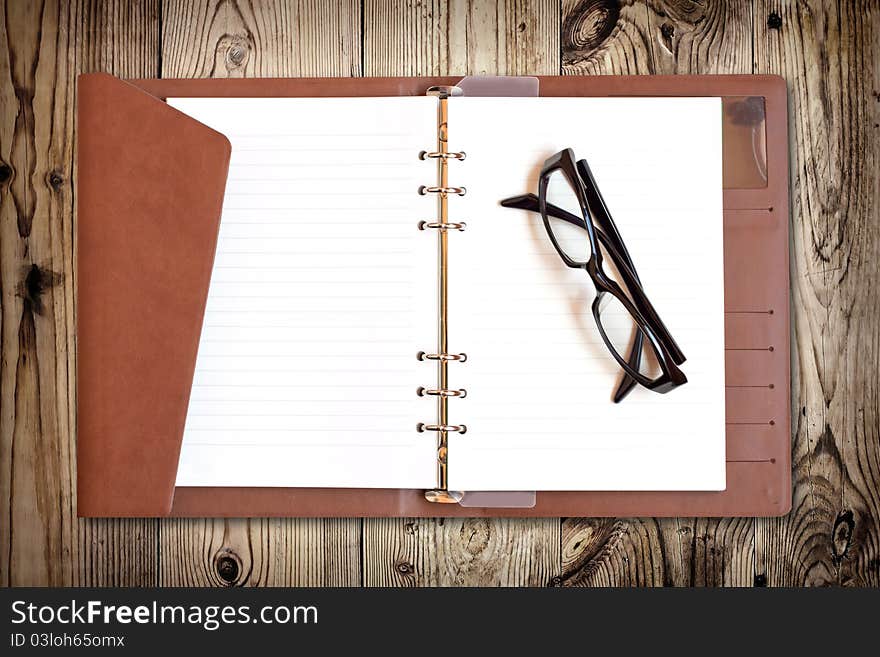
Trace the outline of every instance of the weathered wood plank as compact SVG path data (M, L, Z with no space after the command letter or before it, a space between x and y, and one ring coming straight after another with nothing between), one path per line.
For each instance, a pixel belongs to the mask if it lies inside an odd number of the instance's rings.
M565 519L562 534L562 585L589 586L740 586L753 584L754 569L751 546L753 542L753 519L585 519Z
M874 1L829 3L762 0L755 7L755 59L757 72L781 73L788 80L791 127L792 234L791 269L793 312L794 508L786 518L758 521L757 546L758 573L771 585L787 586L832 584L877 586L880 582L880 398L876 379L880 352L880 289L878 211L880 171L880 6Z
M653 34L648 31L648 7L641 2L609 0L563 0L560 38L562 73L568 75L631 74L653 74L655 65L652 55L652 44Z
M729 0L725 2L695 2L688 0L657 1L648 2L647 22L653 72L660 74L719 74L752 72L751 50L752 40L752 4L750 0Z
M610 0L565 0L562 24L563 73L573 75L683 73L752 73L751 50L752 12L749 2L703 3L681 0L618 3ZM584 585L751 585L754 580L753 552L754 532L752 520L670 519L635 519L603 520L568 518L562 522L562 583Z
M231 2L224 0L171 0L163 3L162 30L162 77L206 77L356 76L361 74L361 44L360 4L355 0L324 1L320 0L288 0L277 2Z
M360 538L360 521L345 519L262 519L218 521L209 519L162 521L162 568L160 586L352 586L360 583L360 562L358 558Z
M158 522L154 519L79 519L78 524L78 570L74 575L73 584L77 586L138 587L158 585Z
M182 1L165 2L162 17L162 77L334 76L360 74L360 5L352 0L331 3L294 1L271 3ZM189 520L161 521L161 549L160 580L163 585L225 586L240 585L357 585L360 581L360 519L323 520L275 519L271 520Z
M689 0L623 0L564 0L561 38L563 73L577 75L593 75L600 74L751 73L752 8L748 0L733 0L729 2L706 3Z
M559 571L559 519L510 520L506 519L393 519L364 520L364 586L546 586L554 583Z
M659 523L651 519L565 519L562 525L562 570L561 585L614 586L646 586L670 584L683 577L686 567L681 562L679 528L672 522Z
M99 69L125 74L151 75L156 69L156 2L67 3L48 0L44 2L7 2L0 18L0 96L4 110L0 122L0 400L0 494L4 500L0 516L0 583L8 585L57 585L77 583L153 583L152 564L155 560L155 522L143 521L125 523L77 521L75 509L75 358L73 210L75 81L77 73Z
M490 2L387 2L368 0L364 8L364 69L367 75L527 74L559 74L559 4L555 1L531 2L504 1ZM444 520L368 519L364 521L364 583L368 585L547 585L559 572L559 520Z
M368 520L363 523L364 584L771 584L880 584L880 407L875 379L878 359L877 231L878 161L880 28L877 3L770 0L719 3L564 0L560 18L557 2L499 2L364 3L364 57L361 65L359 2L339 3L325 10L316 3L163 2L162 67L157 58L159 2L47 2L7 2L0 20L0 298L0 556L0 584L357 584L360 577L359 520L168 521L162 528L162 573L157 570L158 524L153 520L79 521L75 518L72 195L74 78L78 71L105 70L124 76L324 75L329 74L556 73L562 63L566 74L752 72L752 44L756 72L777 72L789 80L792 126L792 242L795 508L790 517L772 520L564 520L527 521Z
M393 0L364 0L364 72L369 76L392 75L419 76L465 74L509 75L526 74L559 74L559 1L494 0L490 1L441 0L397 2Z
M102 0L98 2L79 0L81 6L75 52L79 73L101 71L125 78L153 77L159 73L159 19L161 0Z

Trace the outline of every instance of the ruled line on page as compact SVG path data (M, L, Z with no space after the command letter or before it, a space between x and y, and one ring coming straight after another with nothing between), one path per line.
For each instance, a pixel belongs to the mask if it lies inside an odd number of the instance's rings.
M468 230L451 252L451 316L468 318L456 327L457 342L469 360L455 371L455 385L469 390L455 417L468 424L467 436L454 444L450 486L468 490L627 490L645 489L718 490L724 483L723 278L720 100L703 98L505 98L503 114L493 98L450 99L450 123L459 127L451 133L468 155L455 180L469 189L458 205ZM607 348L591 311L597 292L587 272L566 266L551 242L540 214L500 207L501 198L537 192L538 176L546 159L568 146L587 159L654 306L688 357L683 367L690 382L663 395L638 386L618 405L610 400L621 379L621 369ZM633 326L624 313L606 314L604 327L616 344L628 344ZM578 212L568 185L555 175L548 188L550 202ZM587 258L586 232L573 227L562 243Z
M428 408L414 390L427 374L414 354L430 343L436 314L430 303L436 271L433 246L417 228L417 222L436 213L432 199L418 196L417 189L436 174L431 162L419 162L418 155L436 135L436 99L408 98L362 99L223 98L174 100L184 111L228 136L232 144L232 157L179 468L178 485L216 485L431 486L433 479L433 448L414 429Z

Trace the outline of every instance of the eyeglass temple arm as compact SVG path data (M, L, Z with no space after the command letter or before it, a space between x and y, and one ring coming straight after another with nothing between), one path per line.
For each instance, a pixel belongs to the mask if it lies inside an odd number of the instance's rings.
M618 269L628 285L634 285L642 288L641 283L628 252L622 253L611 237L606 232L608 222L604 220L603 225L596 226L596 236L622 266ZM652 314L663 334L663 338L675 361L679 364L685 359L683 354L642 290L642 295ZM501 201L502 206L540 213L538 196L531 193L508 198ZM582 229L584 228L583 219L552 204L548 203L546 207L549 215L565 221ZM617 233L616 226L613 232Z
M615 258L623 264L628 271L620 273L630 278L641 287L641 282L630 258L628 253L618 247L607 234L603 227L597 226L596 232L599 239ZM504 207L527 210L536 213L540 213L538 197L533 194L527 194L504 199L499 203ZM569 223L579 228L584 229L583 219L560 208L548 202L546 206L549 215Z
M625 262L641 288L641 283L629 253L606 204L586 159L581 159L576 162L576 167L587 197L587 204L592 216L595 225L605 233L614 243L618 251L617 257ZM684 362L685 356L646 296L643 294L645 300L654 316L660 329L665 333L665 341L675 362L679 364Z
M539 212L537 195L527 194L502 200L501 206L535 212ZM641 331L637 331L627 361L631 368L638 371L640 366L644 337ZM623 370L623 376L613 396L613 403L619 403L636 387L637 381ZM583 219L567 212L551 204L547 204L547 209L549 214L583 229ZM600 239L606 247L616 251L607 242L607 237L601 230L597 230ZM638 281L637 275L633 271L633 277ZM626 262L627 267L631 266L631 262Z
M593 216L594 222L599 223L599 228L613 240L618 251L622 257L641 286L640 280L627 248L607 207L586 160L582 159L576 162L577 169L583 183L587 198L589 208Z

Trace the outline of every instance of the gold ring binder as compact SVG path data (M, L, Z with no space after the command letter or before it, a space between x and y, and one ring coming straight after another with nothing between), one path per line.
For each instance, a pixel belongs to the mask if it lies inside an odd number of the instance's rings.
M456 230L463 232L466 228L466 222L448 222L444 223L440 222L432 222L420 221L418 226L420 231L429 228L443 230Z
M426 353L421 351L417 353L417 359L421 361L429 360L445 362L453 361L466 362L467 358L467 354L463 353L456 354L436 353Z
M419 195L425 195L431 193L439 194L444 198L450 194L461 196L465 195L467 191L465 187L445 186L447 185L435 186L427 186L423 185L419 187ZM445 160L441 160L441 164L445 166Z
M453 160L465 160L465 153L448 151L448 97L463 95L461 88L450 86L429 87L427 94L438 97L437 147L435 151L422 151L420 159L437 159L438 181L437 186L421 186L418 192L423 195L430 193L436 194L438 201L438 222L419 224L420 230L429 227L437 229L438 263L438 344L436 353L418 352L418 360L436 360L438 368L438 385L431 391L437 398L437 408L438 420L436 424L418 423L418 431L437 431L437 488L424 492L427 501L439 503L459 503L463 497L463 493L448 490L448 465L449 433L465 433L467 426L450 424L448 417L448 401L450 397L463 395L446 394L451 391L448 380L449 361L466 362L467 355L448 353L448 229L455 226L457 230L464 230L464 222L456 224L448 220L448 200L450 195L464 196L467 188L451 186L448 179L448 161Z
M466 160L466 154L464 151L454 152L423 151L422 151L421 151L418 157L422 160L429 159L455 159L461 161Z
M466 433L467 429L466 425L429 424L421 423L417 423L417 431L420 432L431 431L445 433L453 432L461 434Z
M466 389L435 389L420 387L417 390L417 396L436 396L453 397L464 398L468 395Z

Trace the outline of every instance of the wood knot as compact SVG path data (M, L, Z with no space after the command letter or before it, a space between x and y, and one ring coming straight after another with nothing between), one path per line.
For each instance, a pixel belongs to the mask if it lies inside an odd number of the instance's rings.
M4 184L10 180L13 172L11 167L5 163L0 163L0 184Z
M612 35L620 17L620 6L616 0L579 0L563 21L562 30L563 64L575 64L585 60Z
M228 74L241 75L248 61L250 53L254 48L253 39L249 33L245 32L240 34L224 34L217 43L215 51L215 68L225 68Z
M549 581L547 587L560 587L563 585L563 581L562 577L558 576L553 576Z
M65 181L64 177L60 173L56 171L51 171L47 177L47 181L49 185L54 191L59 192Z
M226 549L221 552L215 559L215 571L222 581L227 585L232 585L236 583L242 570L237 555L230 550Z
M23 279L17 287L18 296L24 300L25 309L40 316L44 311L43 295L46 291L59 284L65 279L63 275L41 267L33 263L29 268L25 269Z
M832 559L837 566L845 559L852 544L855 521L853 512L850 510L840 512L835 522L832 532L832 540L831 544L832 554Z
M397 573L401 575L408 576L414 575L415 571L413 564L409 562L401 560L396 563L394 567Z
M767 587L767 579L765 574L755 574L753 582L754 587Z
M227 60L234 66L240 66L246 58L247 51L239 46L231 46L227 52Z
M673 25L665 21L660 27L661 38L664 46L669 52L673 52L673 41L675 34L675 30Z
M772 12L768 15L767 24L769 29L779 30L782 26L782 19L780 15L776 12Z

